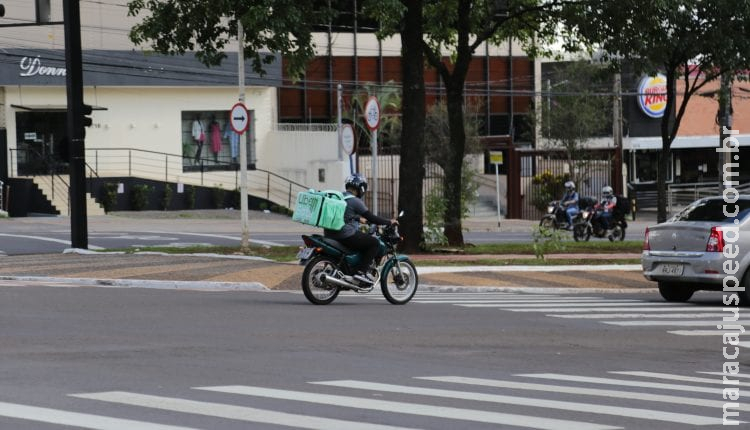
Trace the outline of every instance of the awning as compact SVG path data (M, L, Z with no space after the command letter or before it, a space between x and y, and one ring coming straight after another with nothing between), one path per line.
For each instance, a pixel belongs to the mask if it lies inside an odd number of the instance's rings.
M708 136L677 136L671 145L671 149L706 148L717 148L719 145L719 135L712 135ZM661 137L639 137L637 138L629 138L623 140L623 149L628 150L638 150L661 149L662 145ZM733 136L739 141L740 147L750 146L750 134L742 134Z
M67 105L21 105L11 104L10 106L17 109L32 112L67 112ZM104 111L109 109L105 107L92 105L92 110L97 111Z

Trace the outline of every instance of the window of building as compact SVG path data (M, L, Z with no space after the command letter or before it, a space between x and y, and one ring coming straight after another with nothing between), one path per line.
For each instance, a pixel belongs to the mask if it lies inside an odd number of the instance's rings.
M658 163L658 150L638 150L631 153L631 172L632 182L640 183L657 181ZM674 157L672 153L669 162L670 169L667 170L666 182L673 182L673 175Z
M183 167L184 171L203 170L235 170L239 168L239 147L240 137L231 127L229 120L229 111L183 111L181 115L181 124ZM254 146L254 134L253 111L249 111L250 116L249 127L247 134L247 149L249 168L254 165L254 154L251 150Z

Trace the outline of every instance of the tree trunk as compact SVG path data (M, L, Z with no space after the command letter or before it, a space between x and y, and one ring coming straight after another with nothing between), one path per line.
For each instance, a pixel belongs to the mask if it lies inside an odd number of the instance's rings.
M447 105L450 134L450 158L446 163L444 183L444 195L446 203L446 210L444 216L444 232L450 246L464 247L462 228L462 172L466 140L464 122L462 80L460 85L453 85L446 82L447 92Z
M425 97L424 70L424 56L422 44L422 0L416 0L408 3L403 29L401 33L402 53L402 73L403 103L401 139L401 160L399 168L399 209L404 210L405 216L400 222L401 230L404 234L404 241L401 246L403 252L417 252L423 242L423 207L424 153Z
M667 80L667 104L664 115L661 119L661 127L662 149L658 155L657 186L657 222L661 223L667 220L667 191L666 182L668 177L668 173L672 167L670 161L670 150L673 139L673 131L676 106L676 67L668 67L665 73Z

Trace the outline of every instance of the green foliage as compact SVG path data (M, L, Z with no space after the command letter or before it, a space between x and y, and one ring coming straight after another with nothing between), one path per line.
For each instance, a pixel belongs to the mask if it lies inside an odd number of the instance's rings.
M442 195L442 189L438 187L434 187L431 191L425 198L425 204L424 239L426 244L446 245L448 241L446 237L443 233L444 220L443 219L446 208L445 201Z
M224 203L226 194L226 190L224 190L222 184L216 184L212 189L212 195L213 201L215 208L219 209L224 207Z
M185 192L185 197L188 210L189 209L193 209L195 208L196 196L196 190L194 186L192 185L187 185L184 190Z
M570 175L566 174L556 175L548 170L546 170L540 174L535 175L532 179L532 186L536 188L534 189L532 205L541 211L545 211L550 201L554 200L558 200L564 195L564 183L570 179Z
M165 183L165 186L162 197L162 207L164 211L168 210L170 205L172 201L174 191L170 183Z
M118 183L108 183L103 184L102 195L102 205L105 212L106 213L113 211L117 204L117 195Z
M327 7L322 7L316 2L292 0L256 0L252 1L220 0L131 0L127 2L129 16L138 16L142 21L133 27L129 35L132 42L138 45L146 45L158 53L174 55L181 55L194 50L198 59L208 66L219 65L226 57L227 45L237 39L238 16L244 28L244 52L247 59L252 62L253 72L263 75L265 66L283 57L291 76L297 77L301 75L308 60L314 56L312 31L316 25L326 23L331 12Z
M137 184L132 187L130 196L132 209L136 211L140 211L146 208L148 204L150 194L154 188L146 184Z
M369 147L371 133L364 121L363 112L368 101L371 96L377 97L381 112L380 123L378 130L378 141L379 147L398 146L401 128L401 119L398 114L401 110L401 86L389 80L386 84L378 85L369 83L362 86L352 94L348 109L344 109L343 118L353 121L355 132L359 137L358 141L360 146L365 145Z
M550 229L538 226L532 230L533 247L534 253L537 259L544 259L546 254L553 252L560 252L565 250L566 246L564 242L564 235L562 231L557 229Z

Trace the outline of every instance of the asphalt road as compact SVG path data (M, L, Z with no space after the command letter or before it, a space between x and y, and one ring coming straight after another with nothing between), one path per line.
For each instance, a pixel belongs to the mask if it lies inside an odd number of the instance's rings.
M120 215L94 216L87 219L88 244L90 249L115 249L163 246L215 245L238 246L241 242L241 223L237 211L198 211L186 214L169 213L153 211L146 213L128 213ZM29 217L25 218L0 219L0 255L16 255L50 253L58 253L71 247L71 220L66 217ZM320 229L296 223L287 217L259 212L251 212L249 219L251 243L270 245L301 245L301 234L319 233ZM495 220L485 221L467 220L464 235L465 242L477 244L517 242L528 242L532 240L531 233L536 221L504 220L499 229ZM641 240L648 221L632 222L626 238ZM607 240L593 238L592 241Z
M207 292L129 288L77 288L74 283L52 286L0 280L0 429L58 429L68 426L107 429L184 429L369 428L490 429L504 428L591 429L680 429L711 428L722 419L721 376L705 372L720 372L723 362L721 336L717 336L716 322L721 320L720 295L703 293L688 305L667 305L653 294L579 294L422 292L407 306L391 306L378 295L342 296L330 306L310 306L299 292ZM742 346L738 362L749 365L750 348Z

